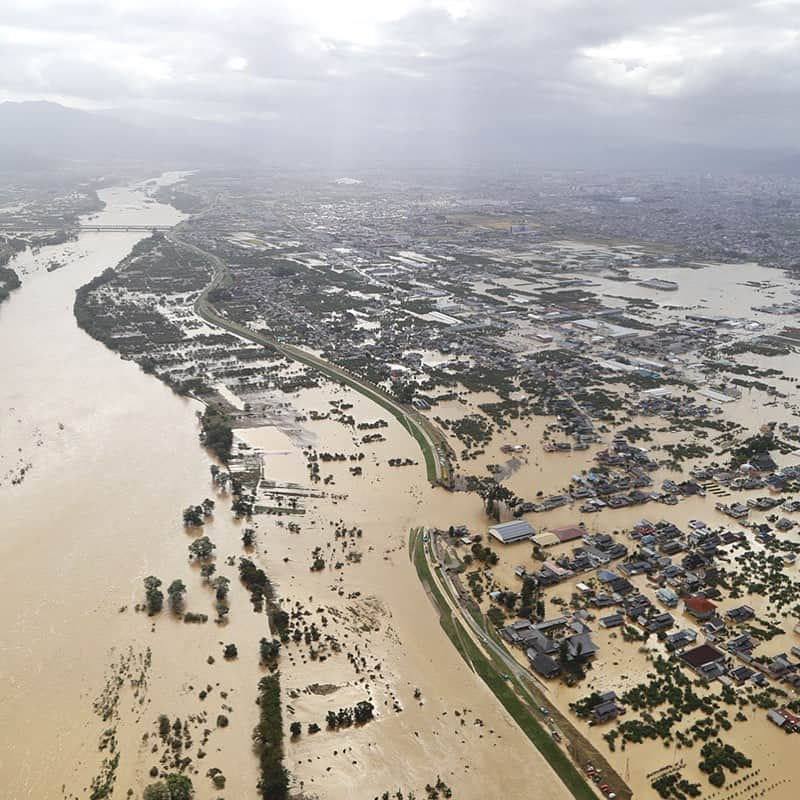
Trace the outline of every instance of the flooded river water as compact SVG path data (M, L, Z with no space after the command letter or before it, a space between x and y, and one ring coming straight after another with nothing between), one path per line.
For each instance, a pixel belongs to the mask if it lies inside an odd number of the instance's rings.
M142 578L155 573L166 583L179 576L189 585L188 603L199 592L182 573L188 569L181 508L210 494L208 457L197 444L196 404L181 398L79 330L72 315L75 290L106 268L116 265L146 233L83 233L78 241L23 254L13 264L24 284L0 309L0 572L0 696L0 783L5 799L90 796L86 789L99 766L98 732L109 726L93 712L93 705L120 653L153 649L153 678L136 714L151 717L175 704L176 686L161 685L159 658L170 659L199 648L204 663L207 637L188 639L190 626L169 619L153 633L147 617L132 610L142 599ZM182 218L172 207L154 203L136 188L113 188L100 193L108 207L93 220L100 224L174 224ZM120 796L149 764L142 760L122 759L117 777ZM245 744L239 779L242 786L255 784L255 767ZM253 715L249 710L240 728L248 740ZM44 267L53 258L65 266L49 273ZM152 644L160 638L173 641L167 648ZM188 667L181 690L195 677ZM255 686L247 686L250 706ZM132 712L120 707L118 717Z
M217 497L217 514L203 529L217 545L217 571L231 580L231 616L225 627L213 624L213 594L188 559L181 509L214 493L209 480L210 458L197 443L196 403L177 395L79 330L73 315L74 291L105 269L116 265L145 233L83 233L77 242L23 254L13 264L24 283L0 309L0 730L0 796L14 800L90 797L97 776L116 779L114 797L139 796L153 766L163 768L153 747L159 714L194 725L190 772L198 800L220 797L205 772L220 768L227 778L225 798L256 797L257 765L250 742L257 716L258 639L268 634L264 615L253 614L233 563L242 552L240 526L230 518L225 497ZM419 460L418 447L396 420L388 420L381 442L365 446L341 423L326 418L304 431L321 450L363 453L363 476L355 477L349 462L325 464L337 493L317 493L295 533L276 516L256 520L261 556L270 548L267 568L286 606L301 601L327 621L346 649L360 645L375 675L356 678L347 658L307 659L301 644L286 647L281 666L285 720L324 722L326 710L370 696L375 701L377 721L351 731L305 735L287 743L285 760L295 787L328 800L377 796L392 787L420 788L442 775L462 800L492 796L565 798L569 795L555 774L448 640L406 554L411 527L464 523L475 532L488 523L477 499L430 488L422 468L389 469L389 459ZM591 462L592 453L546 457L539 449L546 420L538 417L512 441L525 446L520 468L510 473L508 486L529 498L540 488L555 491ZM92 221L100 224L174 225L182 215L150 199L140 186L101 191L108 207ZM241 430L241 437L264 453L268 477L303 483L308 469L302 446L275 427ZM133 608L143 600L143 577L150 575L187 584L187 609L211 617L206 625L186 625L165 612L152 619ZM383 411L352 391L326 384L281 400L305 417L327 418L331 399L345 402L361 422L381 419ZM361 562L340 570L309 571L314 552L324 552L330 562L340 546L331 526L345 523L364 531ZM742 746L770 770L788 754L782 732L741 727ZM643 512L631 509L586 519L590 531L628 528ZM514 588L513 567L531 557L526 543L504 551L496 576ZM708 509L697 497L666 513L682 526ZM573 524L581 518L573 506L536 518L537 527ZM113 730L120 763L110 772L99 747L105 730ZM615 688L623 652L604 640L611 665L601 689ZM757 426L761 407L746 394L736 412L749 427ZM662 765L665 754L654 746L636 753L642 764ZM642 797L650 790L641 767L630 783ZM238 643L238 660L221 658L222 642ZM621 773L628 766L619 753L611 758ZM503 460L498 441L486 458ZM648 669L642 657L625 672ZM222 712L229 721L223 730L214 721ZM551 688L553 698L570 697ZM48 273L51 261L64 265Z

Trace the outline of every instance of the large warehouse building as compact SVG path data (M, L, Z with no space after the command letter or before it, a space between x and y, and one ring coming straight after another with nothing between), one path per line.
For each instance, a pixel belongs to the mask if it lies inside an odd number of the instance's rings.
M499 524L492 526L488 529L489 534L502 543L507 544L529 539L536 533L535 529L525 520L513 520L508 522Z

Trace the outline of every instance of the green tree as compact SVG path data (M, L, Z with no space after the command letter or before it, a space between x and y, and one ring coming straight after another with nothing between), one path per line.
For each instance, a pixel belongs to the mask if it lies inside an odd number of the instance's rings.
M160 781L156 783L148 785L143 792L143 800L171 800L170 792L165 782Z
M204 519L203 508L198 505L194 506L188 506L183 512L183 521L185 526L190 527L196 527L204 524Z
M225 659L235 659L238 655L238 650L236 644L231 643L224 646L223 654Z
M505 614L498 606L492 605L487 612L487 616L495 627L502 627L505 623Z
M207 561L213 557L213 552L217 547L207 536L202 536L191 543L188 547L190 557L200 561Z
M160 589L162 581L154 576L149 576L144 579L146 602L148 615L152 616L162 610L164 596Z
M230 459L233 440L233 434L229 419L220 409L214 406L208 406L201 419L201 439L205 446L214 452L223 463L227 463Z
M216 600L223 601L226 599L229 592L230 581L227 577L220 575L213 579L211 583L212 588L215 590Z
M261 797L265 800L284 800L288 794L288 773L283 764L283 739L282 706L280 692L279 673L276 672L261 679L259 683L259 721L253 733L253 742L260 761L261 775L258 786Z
M191 780L186 775L176 774L169 774L164 780L151 784L144 789L143 796L143 800L192 800L194 794Z
M520 607L517 615L523 618L528 618L532 615L539 597L539 585L537 580L530 576L526 576L523 580L522 590L520 597Z
M170 585L167 590L168 600L170 609L174 614L179 615L183 613L184 607L184 596L186 592L186 587L180 579L175 579Z
M281 643L274 639L270 640L266 638L262 638L260 641L260 648L259 648L261 664L265 666L272 666L277 660L280 653Z
M170 800L191 800L194 794L191 780L187 776L178 774L171 774L166 777L166 783L170 793Z
M356 724L363 724L374 718L374 705L368 701L361 701L353 708L353 714Z

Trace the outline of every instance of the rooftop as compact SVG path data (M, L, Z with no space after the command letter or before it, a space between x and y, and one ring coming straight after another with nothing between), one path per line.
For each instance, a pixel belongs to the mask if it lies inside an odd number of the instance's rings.
M687 664L695 668L699 668L711 663L725 661L725 656L722 652L707 644L704 644L683 653L680 657Z
M529 538L535 534L535 530L526 520L514 520L505 523L501 523L490 527L489 532L493 537L504 543L509 543Z
M703 597L690 597L685 599L684 604L686 608L696 613L706 613L713 612L717 608L716 604L707 598Z

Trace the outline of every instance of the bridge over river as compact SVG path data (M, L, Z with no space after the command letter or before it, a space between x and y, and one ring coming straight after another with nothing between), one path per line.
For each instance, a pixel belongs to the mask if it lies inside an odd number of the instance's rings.
M71 227L67 230L85 232L165 232L171 230L172 226L162 225L110 224L95 224L87 223L78 225L76 229ZM34 223L26 224L0 223L0 232L5 231L17 233L36 233L53 232L61 228Z

